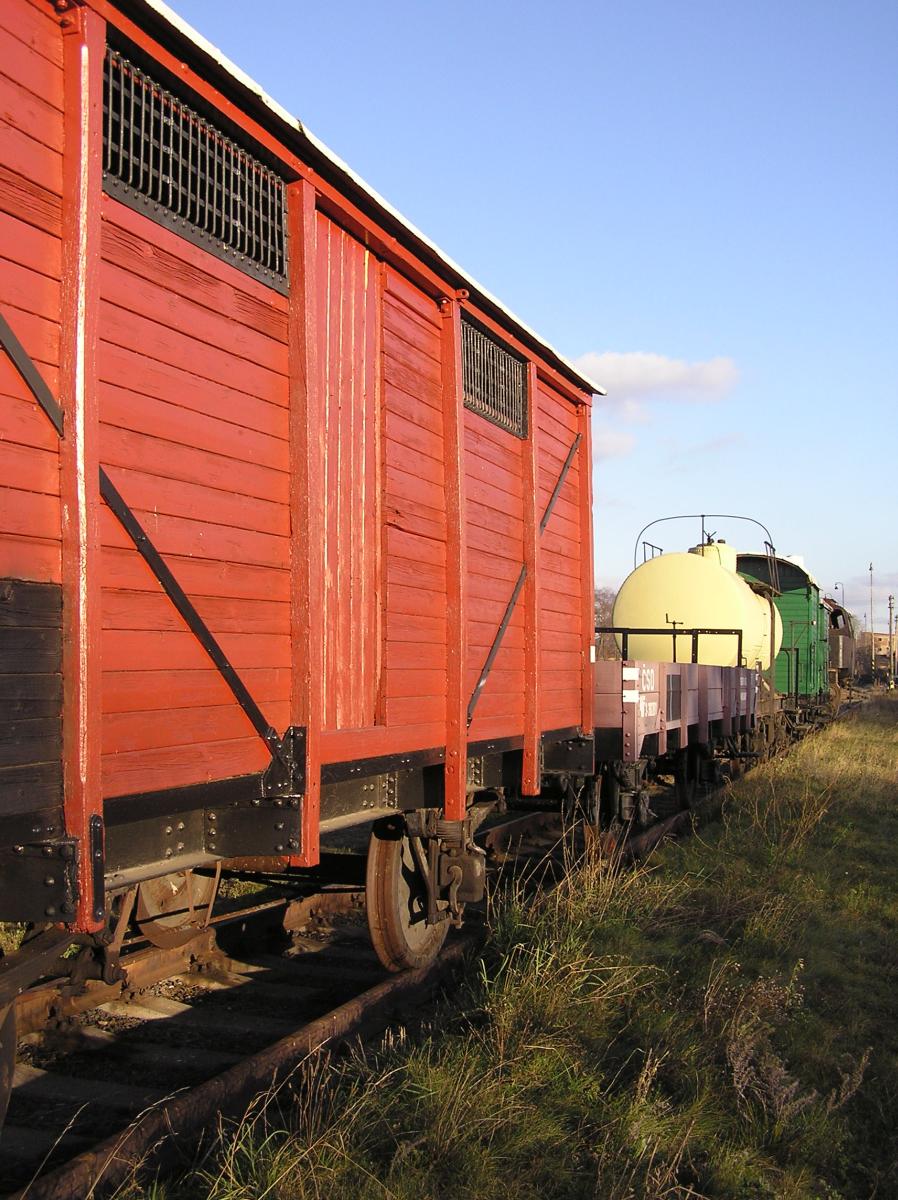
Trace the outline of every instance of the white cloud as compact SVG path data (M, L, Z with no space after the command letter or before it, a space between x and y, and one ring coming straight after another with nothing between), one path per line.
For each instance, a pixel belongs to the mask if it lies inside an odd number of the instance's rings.
M643 423L647 420L643 403L656 400L707 401L719 399L734 387L738 379L738 370L732 358L722 356L702 361L691 362L651 352L589 352L576 359L576 366L608 391L608 403L614 405L625 420Z
M593 457L595 462L618 457L623 457L631 453L636 443L635 436L628 432L612 429L600 424L594 418L592 435L593 443Z

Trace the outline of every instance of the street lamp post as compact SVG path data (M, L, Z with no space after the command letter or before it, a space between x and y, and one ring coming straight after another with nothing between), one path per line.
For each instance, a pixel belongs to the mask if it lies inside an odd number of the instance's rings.
M835 589L841 589L842 593L842 606L843 610L845 607L844 584L837 581L834 586Z

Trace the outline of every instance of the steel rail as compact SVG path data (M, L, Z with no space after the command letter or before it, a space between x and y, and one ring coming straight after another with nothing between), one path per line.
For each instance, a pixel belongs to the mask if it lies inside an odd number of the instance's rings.
M457 967L479 937L475 932L454 941L432 964L384 981L209 1080L144 1113L126 1129L13 1194L8 1200L99 1200L127 1181L136 1167L162 1167L181 1156L178 1145L202 1128L214 1126L220 1116L240 1117L260 1092L272 1092L285 1084L302 1060L338 1041L364 1035L387 1026L398 1008L424 1001L442 979Z

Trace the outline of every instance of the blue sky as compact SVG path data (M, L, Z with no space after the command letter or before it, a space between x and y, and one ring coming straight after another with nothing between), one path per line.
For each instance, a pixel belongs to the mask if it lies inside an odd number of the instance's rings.
M887 592L898 593L898 372L898 2L887 0L712 3L699 0L586 3L521 0L315 4L174 0L174 7L507 305L610 390L596 410L596 569L599 583L617 585L631 567L634 538L647 521L676 512L742 512L766 523L781 554L801 554L826 591L840 580L849 606L862 615L869 609L868 564L874 562L875 625L885 630ZM683 549L698 533L694 522L654 538L668 549ZM721 536L754 549L758 542L735 524L711 521Z

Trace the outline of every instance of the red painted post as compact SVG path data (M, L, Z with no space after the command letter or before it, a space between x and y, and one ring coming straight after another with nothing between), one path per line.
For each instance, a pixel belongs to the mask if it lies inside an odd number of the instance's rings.
M528 437L523 447L523 515L524 521L523 544L526 577L523 597L525 630L524 733L522 793L526 795L539 795L541 779L540 728L539 543L540 539L538 501L539 432L539 397L536 365L530 361L528 368L529 424Z
M592 469L591 412L589 404L582 404L579 409L579 430L581 437L579 456L581 568L582 603L582 685L581 732L587 736L592 736L594 731L593 705L594 701L593 678L593 663L595 639L595 619L592 502Z
M442 326L441 369L447 540L446 557L446 588L447 662L445 778L444 816L448 820L462 820L466 812L467 755L467 699L465 692L467 657L467 623L465 588L467 574L466 553L464 452L464 411L460 306L458 298L444 298L441 302Z
M292 648L291 723L306 728L306 774L301 851L290 859L294 865L311 866L319 861L319 835L323 685L324 490L322 452L322 422L317 339L316 222L316 195L314 187L303 179L288 186L289 272L289 299L288 330L291 487L291 642Z
M79 894L74 925L83 930L99 929L105 918L103 892L93 893L93 869L90 829L94 817L94 849L102 852L101 734L101 652L98 421L97 371L103 131L103 64L105 52L105 23L87 8L72 8L63 17L64 121L60 392L65 424L60 449L63 591L63 711L64 807L67 832L79 839Z

